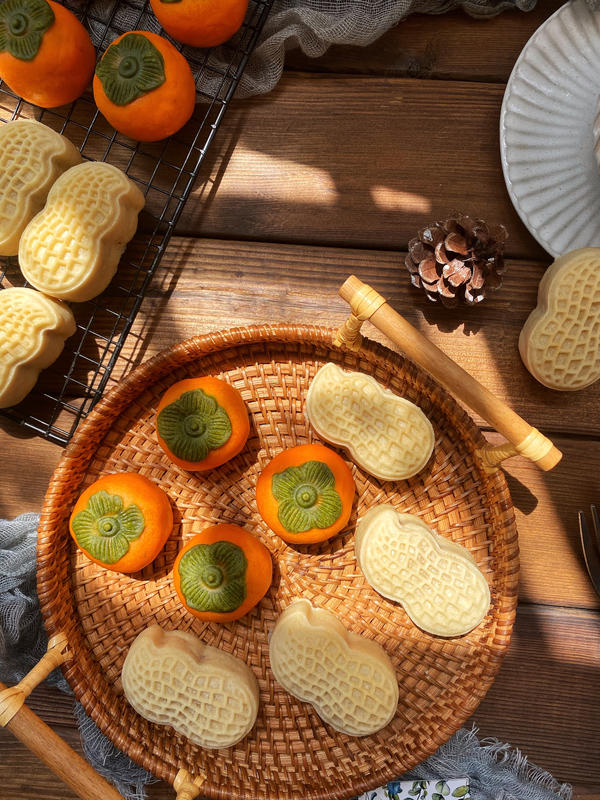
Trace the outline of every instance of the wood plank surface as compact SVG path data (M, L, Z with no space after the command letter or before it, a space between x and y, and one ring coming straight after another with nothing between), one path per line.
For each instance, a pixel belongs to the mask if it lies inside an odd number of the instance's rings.
M473 18L461 10L441 15L414 14L405 19L367 47L331 46L323 56L310 58L297 49L286 54L286 69L347 74L375 74L401 77L497 82L506 82L523 47L540 25L563 4L563 0L548 0L538 3L534 9L526 13L516 9L507 11L482 23L480 19ZM464 46L467 41L473 45Z
M600 637L600 616L591 612L524 605L519 608L512 642L496 679L487 695L466 726L476 725L480 738L492 737L521 748L532 762L551 772L557 780L573 783L575 790L574 799L600 800L596 779L600 737L597 721L600 714L600 694L592 689L597 677L597 644ZM74 795L55 781L45 767L41 765L19 744L14 744L7 731L0 729L2 800L63 800L70 800ZM49 687L39 687L28 704L80 752L80 744L71 711L72 699ZM161 782L152 787L149 797L163 800L175 800L171 787Z
M268 95L232 105L202 167L201 174L111 379L116 382L140 361L188 336L237 325L271 322L339 325L348 313L336 290L352 272L378 289L417 328L524 417L552 437L565 456L559 467L546 475L520 457L507 462L505 472L515 507L521 554L520 600L513 640L495 683L472 718L480 733L520 747L531 761L574 786L574 800L600 800L600 695L596 689L600 672L600 601L587 578L579 544L575 512L600 499L600 384L567 396L541 387L522 366L517 349L518 333L536 301L537 284L551 260L521 223L506 192L499 159L498 122L506 81L521 49L540 23L562 4L559 0L548 0L529 13L508 12L484 23L459 12L432 17L415 14L368 48L332 48L320 59L308 59L298 51L287 54L286 71L278 88ZM406 245L420 227L459 209L508 226L508 269L502 289L480 308L451 311L434 306L409 285L403 262ZM0 517L38 510L62 449L0 418ZM25 749L0 728L0 797L4 800L68 800L74 796ZM43 686L32 697L31 706L62 736L81 752L69 698ZM173 800L174 792L159 782L149 790L150 799ZM55 388L56 378L47 370L40 385ZM384 338L367 323L364 333L382 342ZM150 208L164 201L158 195L149 197ZM110 322L98 316L98 334ZM89 343L97 357L101 339ZM495 432L485 431L491 442L500 440ZM90 373L82 366L79 377L86 381ZM182 153L168 153L175 165Z
M338 77L312 73L286 74L271 94L235 104L228 112L201 172L177 228L179 234L270 241L296 242L403 250L419 228L458 209L507 226L510 235L506 251L511 257L544 260L549 258L525 229L511 204L503 180L498 147L498 125L504 86L497 84L373 77Z

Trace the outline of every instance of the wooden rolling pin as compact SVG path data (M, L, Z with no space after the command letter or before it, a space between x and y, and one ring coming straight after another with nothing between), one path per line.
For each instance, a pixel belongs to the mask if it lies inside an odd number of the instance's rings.
M390 306L382 296L355 276L350 276L339 290L340 296L350 304L353 313L338 332L335 343L343 343L353 349L359 349L361 340L360 327L367 319L398 346L412 360L424 368L442 385L484 419L509 441L503 445L482 447L479 452L485 468L492 473L504 459L519 454L529 458L545 471L552 469L562 459L562 454L547 437L529 424L427 339Z

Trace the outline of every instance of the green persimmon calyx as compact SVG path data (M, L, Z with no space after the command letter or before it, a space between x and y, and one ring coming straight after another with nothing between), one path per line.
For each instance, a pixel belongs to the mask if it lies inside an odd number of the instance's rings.
M210 452L224 445L232 434L232 423L226 411L212 395L208 395L201 389L195 389L183 393L177 400L163 408L157 417L157 431L173 455L183 460L198 463L206 459Z
M335 478L332 471L325 463L316 460L306 462L302 465L289 467L280 473L276 473L272 478L272 494L279 503L278 520L289 533L301 533L308 530L328 528L335 523L342 513L342 501L335 487Z
M109 46L101 60L96 67L96 73L109 100L118 106L124 106L162 85L166 80L163 56L148 38L139 33L128 33L118 42Z
M45 33L55 21L54 12L46 0L4 0L0 5L0 52L7 52L19 60L32 61L37 54ZM55 56L60 59L60 53Z
M134 504L124 507L122 498L118 495L112 495L102 489L90 497L87 507L74 517L71 524L77 543L95 559L105 564L114 564L128 552L131 542L139 538L145 529L145 518L139 507Z
M247 593L246 574L248 563L242 548L231 542L219 541L212 544L199 544L192 547L182 557L178 566L181 590L189 607L202 612L228 613L236 610L244 601Z

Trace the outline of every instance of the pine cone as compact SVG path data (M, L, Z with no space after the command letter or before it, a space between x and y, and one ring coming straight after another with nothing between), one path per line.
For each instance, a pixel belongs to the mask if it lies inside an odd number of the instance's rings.
M503 253L507 232L503 225L490 226L483 220L457 214L442 222L437 222L423 229L409 243L405 262L414 286L422 288L429 299L434 302L441 301L446 307L455 307L460 301L471 305L481 302L489 291L501 288L504 269Z

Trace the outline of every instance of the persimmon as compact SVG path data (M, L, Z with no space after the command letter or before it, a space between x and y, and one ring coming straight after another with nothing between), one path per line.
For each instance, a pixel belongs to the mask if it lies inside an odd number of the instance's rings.
M132 31L122 35L109 46L97 66L93 81L94 99L99 110L116 130L133 139L140 141L156 141L167 138L183 127L193 114L196 96L194 77L186 59L174 46L163 37L146 31Z
M248 0L151 0L151 5L157 19L166 32L178 41L200 48L212 47L223 43L233 36L242 25L248 8Z
M331 538L345 526L350 516L355 492L355 486L351 471L343 459L334 451L320 444L309 444L294 447L283 451L273 458L262 472L257 482L256 495L258 511L269 528L287 542L297 544L306 544L318 542Z
M249 435L250 425L246 406L239 392L230 384L223 380L209 376L185 379L174 384L165 393L159 403L157 414L157 438L160 446L175 464L190 471L206 471L220 466L238 454L243 448Z
M4 0L0 5L0 77L16 93L27 101L44 108L53 108L72 102L81 95L91 81L96 60L95 50L89 35L83 25L71 11L53 0Z
M154 560L165 544L173 528L173 515L170 502L165 492L151 480L138 473L115 473L101 477L86 489L76 502L70 520L70 533L79 548L95 563L121 573L129 573L139 571Z
M272 561L269 551L258 538L245 529L233 524L218 524L207 528L193 537L178 554L173 569L173 580L175 589L182 603L189 612L204 621L225 622L236 620L248 613L263 597L269 589L272 579Z

